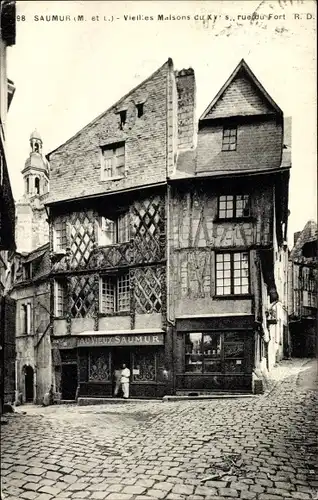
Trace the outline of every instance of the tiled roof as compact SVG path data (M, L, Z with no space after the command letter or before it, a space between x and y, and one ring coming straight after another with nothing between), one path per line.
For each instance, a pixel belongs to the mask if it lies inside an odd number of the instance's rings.
M294 261L304 260L304 258L302 254L302 250L305 244L311 242L317 241L318 237L318 231L316 221L311 220L306 223L304 228L300 234L297 240L295 245L291 251L290 258Z

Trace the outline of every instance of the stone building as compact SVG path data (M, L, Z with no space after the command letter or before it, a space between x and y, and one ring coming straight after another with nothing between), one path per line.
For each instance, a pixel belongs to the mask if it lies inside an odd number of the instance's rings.
M21 401L42 403L44 395L50 388L52 381L50 329L50 294L49 277L50 267L49 244L49 229L46 210L44 204L48 195L49 185L49 165L42 151L42 140L40 134L35 130L30 137L30 154L25 163L22 173L24 180L24 193L22 197L16 204L16 237L17 249L11 263L11 278L12 284L9 295L16 301L16 396Z
M14 231L15 217L14 203L7 163L6 136L7 132L6 128L7 114L15 89L13 82L7 78L7 57L8 47L15 45L16 26L15 17L15 1L0 1L0 8L0 401L0 414L3 407L3 402L10 402L14 401L15 359L15 303L7 294L11 253L15 250L15 235Z
M100 116L47 156L50 163L50 193L46 203L49 212L52 259L51 278L53 327L52 331L53 359L56 389L63 399L73 399L77 396L112 396L114 368L125 362L131 369L131 397L159 397L169 393L196 393L223 390L256 391L255 381L283 355L283 322L278 322L274 312L285 297L280 297L276 270L278 262L285 263L290 158L283 149L283 112L268 94L243 59L196 124L195 116L195 78L193 69L175 71L170 58L164 65ZM270 327L278 323L279 333L274 340Z
M294 356L302 357L313 356L317 354L318 341L317 332L317 301L318 281L317 258L318 231L316 222L311 220L307 223L302 231L295 233L294 238L294 246L291 251L289 261L289 318L292 346L292 352Z

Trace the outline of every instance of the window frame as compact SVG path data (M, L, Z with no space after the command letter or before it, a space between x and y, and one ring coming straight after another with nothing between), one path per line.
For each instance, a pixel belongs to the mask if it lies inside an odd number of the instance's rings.
M215 252L215 294L214 298L220 298L229 297L233 298L244 297L250 296L251 291L250 284L250 252L247 250L238 250L227 250L219 251ZM247 291L239 293L235 293L235 284L234 280L239 278L240 280L245 277L242 276L242 272L239 276L235 276L235 271L242 271L246 268L240 266L239 268L235 268L235 254L247 254L247 267L248 273L247 280ZM218 263L217 257L221 255L230 255L230 260L225 262L224 257L222 263L226 262L230 262L230 268L229 266L230 276L224 276L224 272L229 270L223 267L222 269L223 273L223 284L225 279L230 280L230 293L218 293L218 278L217 274L220 270L217 265ZM229 286L222 285L223 290ZM239 287L243 286L241 281ZM239 262L242 263L242 256Z
M119 143L103 146L101 148L101 181L118 180L124 178L126 174L126 147L125 142L119 142ZM112 158L111 159L111 167L107 169L105 168L106 156L105 152L112 152L108 159ZM123 157L123 164L118 164L117 158L121 158L119 157ZM121 150L123 148L123 154L117 155L117 151ZM123 168L123 173L118 173L118 168ZM107 170L111 170L111 175L107 175ZM116 163L114 166L115 160L116 158Z
M21 304L21 309L23 312L21 315L21 325L22 335L30 335L31 333L31 320L32 308L31 303L28 302L26 303Z
M66 302L67 294L67 283L65 279L54 279L54 317L57 318L65 318L65 317L67 313L67 306ZM58 300L58 296L59 286L63 292L62 301L62 309L60 312L59 307Z
M103 316L114 315L119 314L125 314L130 313L130 276L128 272L115 275L105 274L100 276L99 283L99 314ZM110 284L112 288L113 302L113 309L107 311L103 310L103 286L107 279L109 287ZM123 293L123 297L120 297L120 280L126 281L126 289ZM128 296L128 303L127 307L121 308L120 305L121 301L127 301Z
M67 231L67 221L64 219L59 217L54 220L53 227L53 251L57 253L61 252L65 252L68 244ZM59 227L56 226L58 225Z
M237 149L237 125L232 125L228 126L223 126L222 137L222 152L227 152L236 151ZM232 138L235 137L235 143L231 142L231 138ZM232 149L231 147L232 145L236 146ZM226 133L228 130L229 134L227 135ZM234 132L234 134L231 133Z
M251 211L251 195L248 193L231 193L225 194L218 195L218 201L217 220L223 221L230 220L248 220L252 218ZM248 209L248 216L243 213L239 216L237 213L239 209L238 207L239 197L243 198L247 197ZM227 216L226 212L230 211L230 209L227 209L227 205L228 201L232 203L232 210L231 208L232 215ZM221 203L225 203L225 209L221 209ZM226 215L223 217L221 212L225 212ZM228 198L233 198L229 201Z
M204 330L198 331L196 330L185 332L183 341L184 353L184 373L188 375L197 376L207 376L217 374L233 374L237 373L236 371L226 371L226 362L233 361L241 361L237 365L242 366L238 373L243 374L245 373L247 359L246 358L247 351L246 336L246 330L243 331L239 329L233 330ZM204 350L204 338L208 336L212 337L218 337L220 346L220 351L215 355L205 355ZM201 334L200 347L200 353L187 352L187 336L192 334ZM189 366L186 361L186 356L193 356L195 355L201 358L201 369L197 371L193 371L187 370L187 366ZM239 345L243 344L243 355L234 355L236 354L228 355L226 352L226 346L235 344ZM214 360L219 362L220 370L218 371L206 371L205 367L209 365L204 360ZM238 340L232 340L226 336L230 334L238 334L242 337Z

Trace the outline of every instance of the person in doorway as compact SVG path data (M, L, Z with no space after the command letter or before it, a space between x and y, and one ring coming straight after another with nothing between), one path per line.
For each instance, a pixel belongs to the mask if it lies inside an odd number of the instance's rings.
M114 397L117 397L119 392L121 388L121 383L122 371L120 368L116 368L114 372L114 378L115 384L114 393Z
M129 387L130 375L130 371L128 367L126 367L126 364L123 364L122 367L121 378L121 382L123 393L123 397L126 399L130 398L129 397Z

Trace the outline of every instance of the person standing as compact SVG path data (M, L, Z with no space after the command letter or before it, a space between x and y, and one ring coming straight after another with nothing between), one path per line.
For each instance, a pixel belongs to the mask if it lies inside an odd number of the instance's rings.
M121 388L121 383L122 371L120 368L116 368L114 372L115 387L114 390L114 397L117 397L118 395L118 393Z
M122 367L121 377L121 381L123 393L123 397L126 399L130 398L129 397L129 387L130 375L130 371L128 367L126 367L126 364L123 364Z

